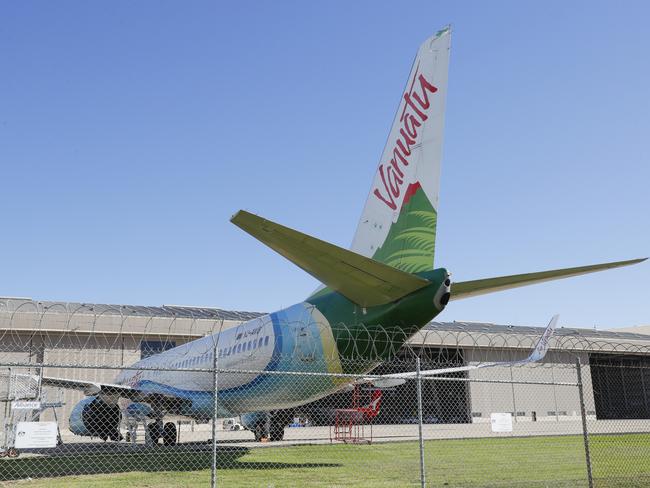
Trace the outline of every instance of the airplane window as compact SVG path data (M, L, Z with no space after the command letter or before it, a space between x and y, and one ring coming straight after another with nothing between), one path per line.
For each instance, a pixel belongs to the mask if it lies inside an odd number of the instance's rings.
M241 351L241 343L237 345L237 353L240 353Z
M257 344L258 349L260 347L262 347L263 342L263 338L260 338Z
M248 341L247 346L247 350L250 351L251 349L251 341Z
M269 336L266 336L264 340L264 345L267 346L268 346L269 342Z

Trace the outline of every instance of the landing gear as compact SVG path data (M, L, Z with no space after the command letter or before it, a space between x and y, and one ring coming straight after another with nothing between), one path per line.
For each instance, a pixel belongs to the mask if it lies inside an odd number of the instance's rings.
M164 424L162 435L163 443L165 446L175 445L177 441L177 434L176 425L172 422L168 422Z
M284 426L273 425L270 431L269 440L273 442L278 441L282 441L284 436Z
M261 442L263 438L272 442L279 441L283 440L284 434L284 425L277 424L273 424L259 423L255 428L253 432L255 437L256 442Z
M162 439L164 445L167 446L176 445L177 441L177 432L176 425L172 422L168 422L163 424L162 419L149 423L147 426L147 432L148 442L154 445L158 445L160 439Z
M158 421L151 422L147 425L146 429L147 443L150 443L154 445L158 444L158 442L162 434L162 420L156 420Z
M257 442L261 442L263 440L262 439L266 437L266 432L265 425L263 424L258 424L255 428L253 433L254 433L256 443Z

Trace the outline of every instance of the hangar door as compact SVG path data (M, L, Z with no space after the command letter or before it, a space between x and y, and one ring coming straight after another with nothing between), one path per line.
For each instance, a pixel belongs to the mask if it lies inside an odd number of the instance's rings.
M432 380L422 380L422 395L423 419L424 423L467 423L471 422L469 402L468 382L464 381ZM384 363L374 370L374 374L391 374L411 371L415 370L415 355L420 356L422 370L461 366L465 365L462 349L424 347L419 349L404 349L395 360ZM415 381L409 381L404 384L395 388L384 391L380 412L374 423L393 424L417 423L417 387ZM467 372L460 372L444 376L451 377L467 378Z
M643 356L603 354L590 354L590 368L592 380L597 419L646 419L650 417L650 358Z
M423 419L424 423L471 423L468 382L464 381L432 380L422 380ZM459 366L465 365L462 349L450 348L423 348L419 349L403 348L397 357L378 366L372 374L389 374L414 371L416 354L420 356L422 370ZM411 380L400 386L383 390L379 412L373 423L378 424L402 424L417 423L417 405L416 382ZM335 409L348 408L352 407L352 392L344 390L296 409L295 416L308 418L312 425L328 425L333 424ZM468 378L466 372L445 375L449 377Z

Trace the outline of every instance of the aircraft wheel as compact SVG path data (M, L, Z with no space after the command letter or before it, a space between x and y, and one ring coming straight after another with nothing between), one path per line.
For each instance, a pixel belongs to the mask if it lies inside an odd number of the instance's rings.
M163 440L163 444L167 446L175 445L177 441L177 432L176 425L172 422L168 422L164 424L162 436Z
M161 435L160 429L157 422L152 422L147 425L147 433L149 438L153 444L158 444L158 440L160 439Z
M255 441L257 442L261 442L262 438L266 437L265 436L265 429L263 425L257 425L254 430Z
M284 436L284 427L282 426L277 426L271 430L270 435L270 441L282 441Z

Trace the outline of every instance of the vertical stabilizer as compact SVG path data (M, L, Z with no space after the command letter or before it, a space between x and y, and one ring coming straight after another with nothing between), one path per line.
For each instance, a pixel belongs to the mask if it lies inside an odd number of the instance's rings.
M399 106L351 247L352 251L410 273L433 269L440 169L441 161L451 28L447 27L425 41L419 49L400 100Z

